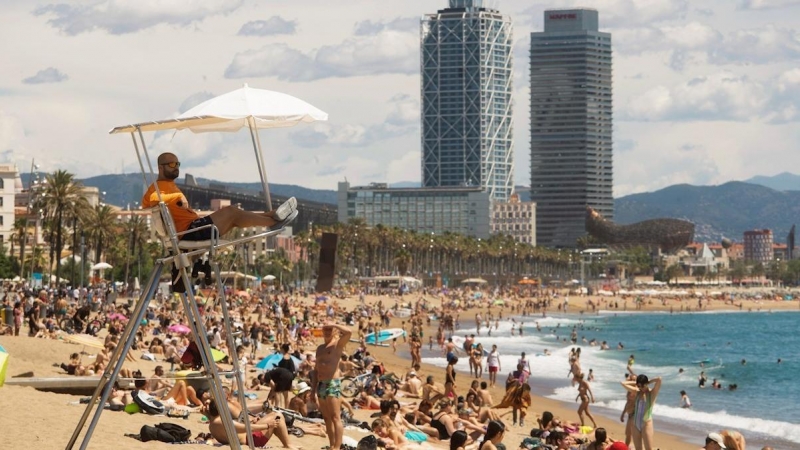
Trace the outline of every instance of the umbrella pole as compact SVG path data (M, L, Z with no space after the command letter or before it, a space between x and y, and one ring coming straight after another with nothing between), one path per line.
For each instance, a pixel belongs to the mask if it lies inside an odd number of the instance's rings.
M267 211L271 211L273 209L272 205L270 192L264 162L263 154L257 127L255 125L255 118L251 116L248 119L248 124L254 149L263 190L267 205Z

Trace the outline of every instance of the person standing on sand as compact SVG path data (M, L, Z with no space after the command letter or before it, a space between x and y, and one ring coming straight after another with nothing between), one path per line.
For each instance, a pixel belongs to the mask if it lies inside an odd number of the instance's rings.
M494 387L496 382L497 373L501 370L500 359L500 355L497 348L497 345L492 345L492 350L488 355L486 359L488 368L490 383L490 387Z
M341 418L341 382L338 362L352 334L351 330L343 325L327 324L322 327L324 343L317 348L315 369L312 373L311 381L312 381L311 401L318 403L320 411L323 417L330 445L330 450L340 450L343 438L343 424ZM338 330L338 337L333 333Z
M581 426L585 425L584 416L584 412L592 422L594 428L598 428L595 421L589 410L589 404L590 398L592 403L594 403L595 399L588 383L584 378L584 374L578 375L578 396L576 397L576 401L580 398L581 403L577 411L581 422Z
M635 381L628 381L622 382L623 387L630 392L635 392L636 396L634 401L633 424L632 437L637 450L653 450L654 431L652 413L661 385L662 380L659 376L650 381L645 374L639 374ZM650 384L654 385L651 390Z
M636 396L636 392L628 391L626 394L626 403L622 411L620 418L620 422L626 423L625 432L625 444L629 446L632 441L633 420L634 402ZM626 381L636 381L636 374L626 374Z

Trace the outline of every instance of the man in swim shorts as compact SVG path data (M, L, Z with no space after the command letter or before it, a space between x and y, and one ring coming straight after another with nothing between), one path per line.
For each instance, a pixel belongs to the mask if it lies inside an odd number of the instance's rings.
M330 446L330 450L340 450L343 437L343 425L340 414L342 406L339 361L346 345L352 334L349 328L339 325L328 323L322 327L324 343L317 348L315 369L312 373L311 379L312 383L311 402L317 402L323 417Z

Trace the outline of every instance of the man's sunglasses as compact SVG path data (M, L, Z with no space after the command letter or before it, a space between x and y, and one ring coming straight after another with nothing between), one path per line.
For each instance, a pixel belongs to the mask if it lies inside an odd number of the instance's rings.
M176 168L179 168L181 165L181 163L179 162L171 162L167 163L160 164L158 165L167 166L172 169Z

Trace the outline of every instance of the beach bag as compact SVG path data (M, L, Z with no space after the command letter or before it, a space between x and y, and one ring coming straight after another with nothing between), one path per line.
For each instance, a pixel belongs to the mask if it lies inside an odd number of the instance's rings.
M189 440L191 436L191 431L188 429L179 425L172 423L160 423L156 425L158 429L169 434L169 435L175 440L171 442L184 442Z
M165 431L155 427L147 425L143 425L141 429L140 428L139 438L142 442L157 441L170 443L175 442L171 434Z
M163 404L149 395L149 394L141 390L133 391L132 396L135 404L139 407L141 411L147 414L157 415L164 414L165 408Z

